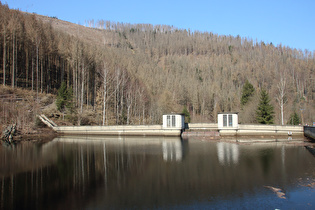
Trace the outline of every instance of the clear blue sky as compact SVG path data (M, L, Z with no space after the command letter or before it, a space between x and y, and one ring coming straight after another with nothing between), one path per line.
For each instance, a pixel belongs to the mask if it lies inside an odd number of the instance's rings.
M186 29L202 31L206 31L221 35L231 35L251 38L258 41L271 42L276 46L281 43L282 45L303 50L315 51L315 0L188 0L161 0L157 1L153 0L86 0L84 1L76 0L1 0L2 4L7 3L11 9L18 9L32 13L50 16L55 16L60 19L76 23L84 24L86 20L107 20L126 23L143 23L171 25L180 29Z

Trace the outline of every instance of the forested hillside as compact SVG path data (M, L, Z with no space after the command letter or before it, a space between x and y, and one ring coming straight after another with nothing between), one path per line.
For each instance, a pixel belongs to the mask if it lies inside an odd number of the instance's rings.
M281 124L281 105L284 113L284 124L288 123L291 114L296 113L305 124L315 121L315 60L314 53L256 41L247 38L219 35L212 33L185 30L163 25L117 23L108 21L87 21L88 27L63 21L53 17L48 17L11 10L5 5L0 5L0 83L7 86L28 88L39 93L43 92L56 94L62 83L72 90L74 111L65 110L64 113L72 116L73 124L150 124L161 123L162 113L181 112L186 105L190 113L192 122L216 122L217 112L235 111L240 112L240 123L256 123L256 113L260 89L266 89L270 97L275 113L274 124ZM245 104L241 103L243 87L247 79L254 88L254 93Z

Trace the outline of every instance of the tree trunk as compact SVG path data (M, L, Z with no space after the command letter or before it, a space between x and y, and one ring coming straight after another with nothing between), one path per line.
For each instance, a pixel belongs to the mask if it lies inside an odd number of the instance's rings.
M72 80L73 85L73 89L75 97L76 97L75 100L77 106L77 93L76 78L76 70L77 70L75 61L73 61L73 71L72 76L73 82Z
M144 126L145 122L145 104L143 104L142 110L143 118L142 123Z
M277 99L280 107L281 119L281 125L284 125L284 104L288 101L285 98L286 92L285 94L286 88L286 80L283 75L281 75L279 84L278 85L278 91L279 91Z
M4 25L3 38L3 86L7 85L6 84L6 29Z
M13 42L12 41L13 45L13 55L12 53L13 57L13 61L12 70L11 81L11 85L13 89L15 85L15 34L13 31L13 40L12 38Z
M126 101L127 105L126 103L127 107L127 125L131 124L130 123L130 111L133 100L132 98L132 94L131 89L127 94L126 98L127 97Z
M105 125L106 117L106 103L107 97L106 99L107 95L107 73L108 73L106 68L104 63L103 75L104 73L103 78L103 86L104 90L103 99L103 119L102 123L103 127Z
M87 75L87 79L86 94L86 104L89 105L89 93L90 79L90 75L88 70Z
M67 86L69 89L70 85L70 63L67 62Z
M40 41L37 40L36 47L36 87L37 99L38 101L38 95L39 81L38 82L39 78L39 45Z
M41 62L41 70L40 68L41 76L41 93L43 93L43 60L45 59L42 59Z
M130 121L130 113L131 103L127 105L127 125L129 125Z
M17 88L18 84L18 79L17 74L18 76L18 70L17 65L18 67L17 63L18 65L18 48L17 44L18 45L17 39L15 36L15 61L16 59L15 64L15 73L14 80L14 84Z
M79 65L80 67L79 58L77 61L77 68L75 80L76 88L76 96L77 100L76 100L79 107L79 83L78 85L79 77Z
M85 75L85 67L83 62L82 74L81 77L82 77L81 92L81 96L80 111L82 115L83 112L83 105L84 95L84 91Z
M283 100L282 98L280 103L281 113L281 125L284 125L284 111L283 113L284 105Z
M32 82L31 87L32 85L32 91L34 91L34 59L32 58L31 66L32 72Z
M29 54L27 49L26 52L26 63L25 61L26 65L26 77L25 75L26 79L25 77L26 81L25 87L27 88L28 87L28 83L29 71Z
M116 71L116 92L115 103L116 107L115 105L116 109L116 124L118 124L119 120L119 95L120 93L119 88L120 80L119 82L120 78L120 70L119 67Z

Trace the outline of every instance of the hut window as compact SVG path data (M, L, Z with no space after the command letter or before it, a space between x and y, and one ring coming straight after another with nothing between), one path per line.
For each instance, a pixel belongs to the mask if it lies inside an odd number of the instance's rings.
M223 127L227 127L227 115L223 115Z
M233 125L233 120L231 119L233 119L232 115L228 115L229 123L229 127L232 127Z
M171 122L170 115L167 115L167 127L170 127L171 123L170 120Z
M175 127L176 125L176 120L175 115L172 115L172 127Z

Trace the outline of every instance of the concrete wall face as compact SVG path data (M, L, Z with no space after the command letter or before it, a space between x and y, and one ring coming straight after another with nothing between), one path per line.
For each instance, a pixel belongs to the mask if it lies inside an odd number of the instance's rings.
M166 115L163 115L163 126L164 130L166 128L170 128L183 129L184 127L184 116L179 114L170 114Z
M309 138L311 138L314 142L315 138L315 127L304 126L304 130L303 128L304 132L304 135Z
M238 115L234 113L221 113L219 114L218 115L218 129L237 129L238 127Z

